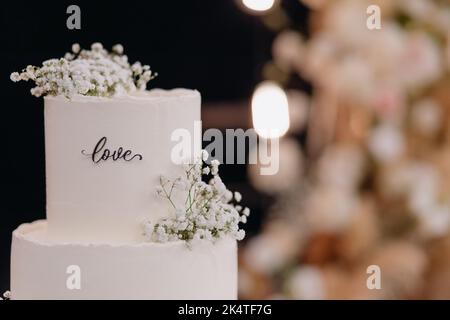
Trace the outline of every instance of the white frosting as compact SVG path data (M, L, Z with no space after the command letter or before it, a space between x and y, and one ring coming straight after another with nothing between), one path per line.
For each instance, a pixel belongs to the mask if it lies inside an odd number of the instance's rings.
M141 222L145 217L155 221L159 218L170 214L168 203L156 197L156 189L161 174L171 177L177 176L180 172L180 167L172 163L170 156L172 148L177 142L171 142L172 131L178 128L188 129L194 137L194 122L200 120L200 95L197 91L184 89L166 90L157 89L113 98L76 96L70 100L63 97L45 97L45 132L47 199L47 216L49 227L49 235L53 240L66 241L109 243L124 243L142 240ZM101 137L108 138L105 147L114 150L121 147L143 157L141 161L136 158L128 162L121 159L114 161L110 159L95 164L90 157L82 154L82 150L90 154ZM197 152L201 147L199 140L194 147Z
M237 248L235 240L226 238L214 243L203 240L194 242L190 248L182 241L162 244L144 242L140 225L142 218L154 220L171 214L168 204L157 198L155 190L161 174L171 177L178 176L182 169L171 162L170 154L175 142L170 141L173 130L180 128L188 129L194 137L194 122L200 120L200 94L194 90L178 89L170 91L156 90L112 98L75 96L70 100L63 97L45 97L45 130L47 197L47 220L22 225L13 232L11 263L11 285L12 299L237 299ZM137 158L130 161L109 159L96 164L89 155L102 137L108 138L105 147L112 151L122 147L142 156L142 161ZM67 288L67 280L75 274L66 272L70 266L79 267L81 289ZM195 153L201 149L201 141L193 141ZM177 195L180 202L183 195Z
M55 242L47 237L47 222L38 221L31 224L22 224L13 234L11 264L11 287L12 299L205 299L237 299L237 254L236 241L231 239L223 239L214 244L207 241L197 241L189 249L183 241L163 244L151 243L140 243L124 245L92 244L85 243ZM80 289L68 289L66 283L71 274L65 272L71 264L80 267Z

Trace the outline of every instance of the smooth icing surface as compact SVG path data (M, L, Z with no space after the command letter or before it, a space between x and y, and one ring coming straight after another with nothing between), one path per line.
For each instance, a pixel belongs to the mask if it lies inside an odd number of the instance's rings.
M237 299L237 241L228 238L212 243L205 240L197 241L189 247L185 242L151 243L143 241L141 225L142 219L156 220L171 213L168 204L157 198L155 190L161 174L174 178L183 170L171 161L171 150L177 142L170 139L174 129L187 129L191 134L193 152L200 152L201 140L194 135L194 122L200 120L200 95L197 91L184 89L155 90L110 98L76 96L69 100L63 97L45 97L46 184L47 188L47 220L22 225L13 232L11 259L11 299ZM69 285L74 278L79 280L79 289ZM184 194L175 195L175 201L184 201Z
M163 244L151 243L139 243L124 245L92 244L86 243L56 242L48 238L47 222L42 220L20 226L13 233L11 264L11 287L12 299L237 299L237 250L236 241L231 239L223 239L214 244L206 241L195 242L189 249L184 242L175 242ZM72 275L67 272L68 266L79 266L80 289L67 289L67 279Z
M47 188L47 218L49 226L49 237L55 240L64 241L111 243L124 243L142 240L141 221L146 218L154 220L169 215L168 203L157 197L155 192L161 174L171 177L179 176L181 168L171 161L171 149L179 142L170 140L173 131L180 128L187 129L194 136L194 122L200 120L200 94L196 90L181 89L167 90L155 89L148 91L112 98L76 96L70 100L63 97L45 97L45 109L46 182ZM192 147L197 153L201 147L201 140L196 145L193 140ZM92 157L94 150L99 151L95 156L96 163ZM179 194L180 202L183 197Z

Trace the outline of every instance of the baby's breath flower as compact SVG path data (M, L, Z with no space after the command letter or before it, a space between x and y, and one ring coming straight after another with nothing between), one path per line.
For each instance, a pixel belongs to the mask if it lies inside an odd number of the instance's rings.
M97 42L93 43L91 46L91 50L97 52L101 51L103 49L103 45L101 43Z
M245 232L239 228L239 223L246 223L250 212L248 208L242 210L242 206L230 203L234 199L238 203L242 197L238 192L233 193L227 189L217 172L218 172L219 161L213 160L210 165L203 166L207 153L203 151L201 155L193 164L185 164L183 167L185 171L184 175L173 180L164 177L160 177L160 185L157 189L158 195L168 200L174 211L173 217L161 219L152 227L144 226L144 233L150 241L163 242L179 240L189 241L202 239L212 241L228 236L241 240L245 237ZM172 197L172 190L179 189L182 184L181 190L188 190L185 206L178 207ZM202 180L202 176L215 172L213 178L207 183Z
M74 54L78 54L80 52L80 48L81 49L79 44L78 43L74 43L74 45L73 43L71 49Z
M209 167L205 167L202 169L202 173L205 175L208 175L210 172L210 168Z
M36 86L30 91L34 96L53 95L63 95L69 98L77 94L92 96L103 96L108 97L138 90L145 90L148 82L157 75L151 72L149 66L143 66L139 63L130 66L127 56L123 55L123 48L120 44L113 47L113 53L107 52L100 43L93 43L90 50L82 50L78 44L72 45L72 53L67 53L62 59L51 59L44 61L41 67L29 66L20 72L15 72L10 75L11 80L15 82L33 80Z
M66 60L70 60L74 59L75 55L71 53L67 52L68 53L65 53L64 57Z
M11 72L10 78L13 82L17 82L21 80L20 74L17 72L13 72L12 74Z
M238 230L235 234L236 240L238 240L239 241L244 239L245 235L245 230L242 229Z
M131 71L133 71L133 73L138 74L142 73L143 71L141 63L139 61L135 62L132 66L131 64Z
M220 164L220 163L217 159L213 159L211 162L211 174L213 175L217 175L219 170L218 168Z
M36 88L32 88L30 91L33 96L38 97L42 96L42 95L44 91L42 87L34 87Z
M121 44L117 44L113 46L112 49L113 52L119 55L122 55L124 50L123 46Z
M3 299L6 300L10 300L11 298L11 293L10 291L6 291L3 293L3 297L2 301Z

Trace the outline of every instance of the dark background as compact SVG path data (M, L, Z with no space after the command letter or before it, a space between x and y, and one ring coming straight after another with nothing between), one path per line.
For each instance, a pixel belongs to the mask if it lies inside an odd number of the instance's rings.
M254 87L261 80L261 67L270 57L271 41L275 35L263 25L260 18L243 12L233 0L143 1L132 1L123 2L105 1L13 1L3 2L0 7L1 65L1 91L2 164L1 168L2 178L0 213L0 294L9 288L9 262L11 233L20 223L45 218L45 171L43 119L43 99L30 96L31 83L12 83L9 78L11 72L20 70L29 64L36 65L49 58L62 57L75 41L87 48L94 42L102 42L107 49L117 43L122 43L131 62L138 60L151 66L160 75L148 86L166 88L183 87L197 89L202 93L202 114L204 128L213 126L223 128L244 127L250 124L248 102ZM243 193L245 204L252 208L253 214L247 229L250 234L257 232L270 199L259 194L246 183L246 170L243 164L223 167L223 177L230 189L237 189ZM72 3L81 7L81 30L67 30L66 25L66 9ZM282 1L293 8L291 12L302 22L306 10L295 1ZM232 116L220 117L227 105L234 105Z

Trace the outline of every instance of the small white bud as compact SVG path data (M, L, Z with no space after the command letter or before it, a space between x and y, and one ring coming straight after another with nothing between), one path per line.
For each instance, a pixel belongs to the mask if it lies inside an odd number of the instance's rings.
M236 240L238 240L239 241L244 239L245 235L245 231L242 229L241 229L237 231L236 234Z
M78 54L80 52L80 48L81 49L79 44L78 43L74 43L74 45L73 43L71 49L74 54Z
M6 291L5 293L4 291L3 297L5 300L9 300L11 297L11 293L10 291Z
M97 42L95 44L94 42L91 46L91 50L95 52L98 52L102 50L103 49L103 45L101 43Z
M20 81L21 79L20 74L18 72L14 72L12 73L11 73L10 77L11 81L16 82Z
M201 151L202 161L206 161L208 159L209 155L207 151L208 150L203 150Z
M124 51L124 49L122 45L121 44L117 44L112 47L112 51L119 55L122 55Z

